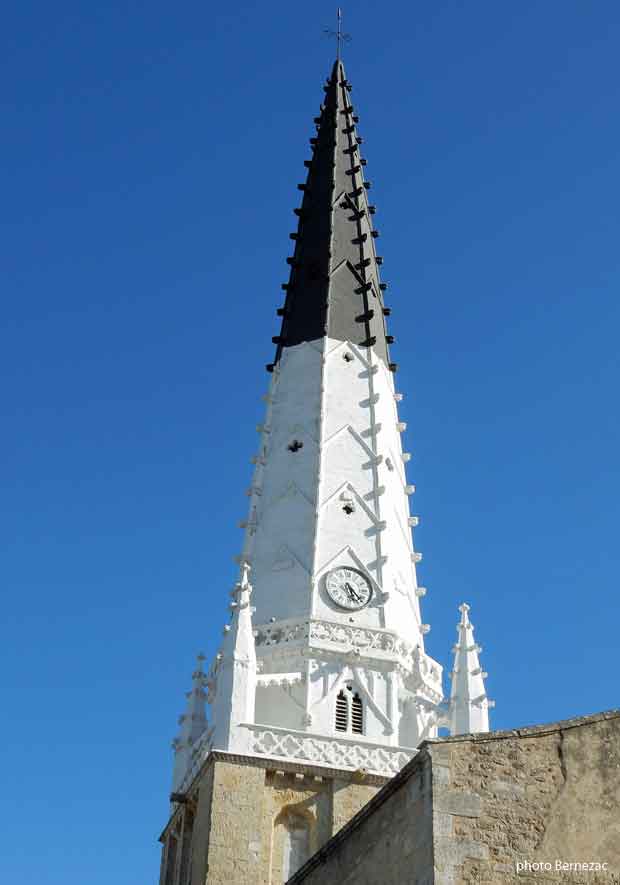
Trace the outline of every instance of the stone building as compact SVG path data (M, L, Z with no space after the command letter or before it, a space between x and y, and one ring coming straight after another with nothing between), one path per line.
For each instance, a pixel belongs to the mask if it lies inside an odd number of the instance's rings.
M237 582L231 593L230 614L216 658L205 670L199 655L175 747L170 816L162 835L161 885L215 885L219 883L279 885L297 873L297 882L323 875L345 877L339 858L358 849L370 810L380 827L400 801L420 819L400 821L416 843L417 882L454 881L432 877L440 845L457 837L473 847L472 862L501 864L484 841L484 816L461 814L449 834L447 812L436 806L438 778L448 777L443 789L477 771L515 739L489 734L478 741L470 735L488 732L490 706L467 604L460 605L450 695L444 699L442 666L427 654L420 604L426 592L417 582L416 567L421 558L411 535L419 520L408 504L415 490L405 474L410 455L402 450L395 363L391 357L386 284L381 278L376 229L350 83L338 57L326 82L301 193L284 297L274 359L267 365L269 384L254 465ZM502 796L500 787L481 798L485 787L464 784L469 809ZM384 861L377 845L363 881L369 881ZM497 781L512 795L517 788L497 760ZM444 848L455 870L462 861L462 847ZM523 734L513 746L518 758L528 758ZM344 842L331 838L354 817ZM408 839L395 846L406 865ZM441 731L469 738L436 741ZM539 738L539 745L551 747L556 738Z
M480 883L519 883L523 885L570 882L574 885L620 883L620 709L610 712L532 728L450 737L423 743L413 759L376 796L289 880L289 885L373 885Z

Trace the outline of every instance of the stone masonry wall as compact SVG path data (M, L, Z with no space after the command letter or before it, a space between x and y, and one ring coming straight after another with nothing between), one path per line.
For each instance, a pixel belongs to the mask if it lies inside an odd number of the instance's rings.
M310 839L310 850L315 853L332 835L331 821L332 815L330 781L318 781L313 777L297 772L268 771L264 773L263 817L261 831L261 854L259 871L263 878L255 880L278 884L285 882L282 867L284 848L284 827L278 824L289 813L305 819L309 823Z
M332 805L331 830L327 838L336 833L364 807L378 791L378 787L374 785L357 784L340 779L336 779L331 783ZM324 839L322 844L328 840Z
M173 832L178 838L178 858L186 847L181 837L183 816L190 810L193 814L193 835L191 841L191 879L183 880L182 865L178 859L173 869L169 869L164 848L161 885L282 885L285 877L282 867L286 827L291 819L304 821L308 828L310 853L314 853L380 789L387 779L355 773L287 763L281 768L275 761L271 764L248 757L234 756L221 753L211 757L188 793L174 808L170 821L161 838L165 845Z
M252 885L256 882L255 871L259 864L261 844L265 774L264 770L217 761L213 766L211 775L200 789L196 832L193 841L192 883L234 883L240 885ZM208 806L208 816L203 825L200 812Z
M569 881L573 884L620 881L620 715L607 714L545 727L444 741L430 747L433 763L433 809L436 883L519 883L523 885ZM556 863L608 863L608 869L596 877L596 870L584 872L558 867Z
M431 759L428 753L420 752L405 769L384 787L311 861L289 880L289 885L302 882L306 885L384 885L391 883L413 885L429 885L432 881L432 814Z
M290 880L288 885L401 885L472 885L564 883L587 885L620 883L620 710L530 729L446 738L423 744L418 755ZM582 863L607 864L607 869L582 871L560 864Z

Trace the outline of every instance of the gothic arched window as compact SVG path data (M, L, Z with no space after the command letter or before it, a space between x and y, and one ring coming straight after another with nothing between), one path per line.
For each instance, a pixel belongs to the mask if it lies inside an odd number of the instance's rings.
M289 813L286 820L283 844L282 873L285 882L303 865L310 855L310 832L309 821L304 817L300 815Z

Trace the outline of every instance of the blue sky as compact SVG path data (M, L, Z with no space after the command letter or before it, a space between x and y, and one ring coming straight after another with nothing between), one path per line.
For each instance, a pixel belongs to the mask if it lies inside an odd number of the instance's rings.
M225 618L256 439L285 265L312 124L334 52L320 31L336 17L332 4L224 4L144 2L93 4L23 0L4 10L1 48L2 264L1 530L3 735L0 880L28 885L132 885L157 882L159 832L166 818L173 737L197 649L213 654ZM620 450L618 328L620 319L618 58L620 7L613 2L438 2L420 4L359 2L344 11L353 39L345 55L378 210L402 405L419 528L429 652L448 665L461 600L470 602L499 729L617 707Z

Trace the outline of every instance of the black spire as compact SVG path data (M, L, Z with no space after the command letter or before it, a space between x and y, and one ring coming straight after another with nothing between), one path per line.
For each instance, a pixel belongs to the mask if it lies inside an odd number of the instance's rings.
M284 307L278 311L283 317L281 334L273 339L278 346L275 361L279 361L283 348L327 336L339 340L348 340L362 346L373 346L378 356L393 368L389 361L382 294L386 286L380 283L378 267L382 259L376 255L375 238L379 235L370 222L375 207L369 206L367 194L371 182L364 181L360 147L362 140L355 129L358 119L350 98L351 87L346 78L342 61L336 60L330 77L324 86L325 96L319 116L315 119L317 134L311 141L313 156L306 164L309 168L306 183L298 186L303 192L302 206L294 211L299 219L298 230L290 236L295 242L294 255L287 260L291 267L289 282L282 286L287 292Z

